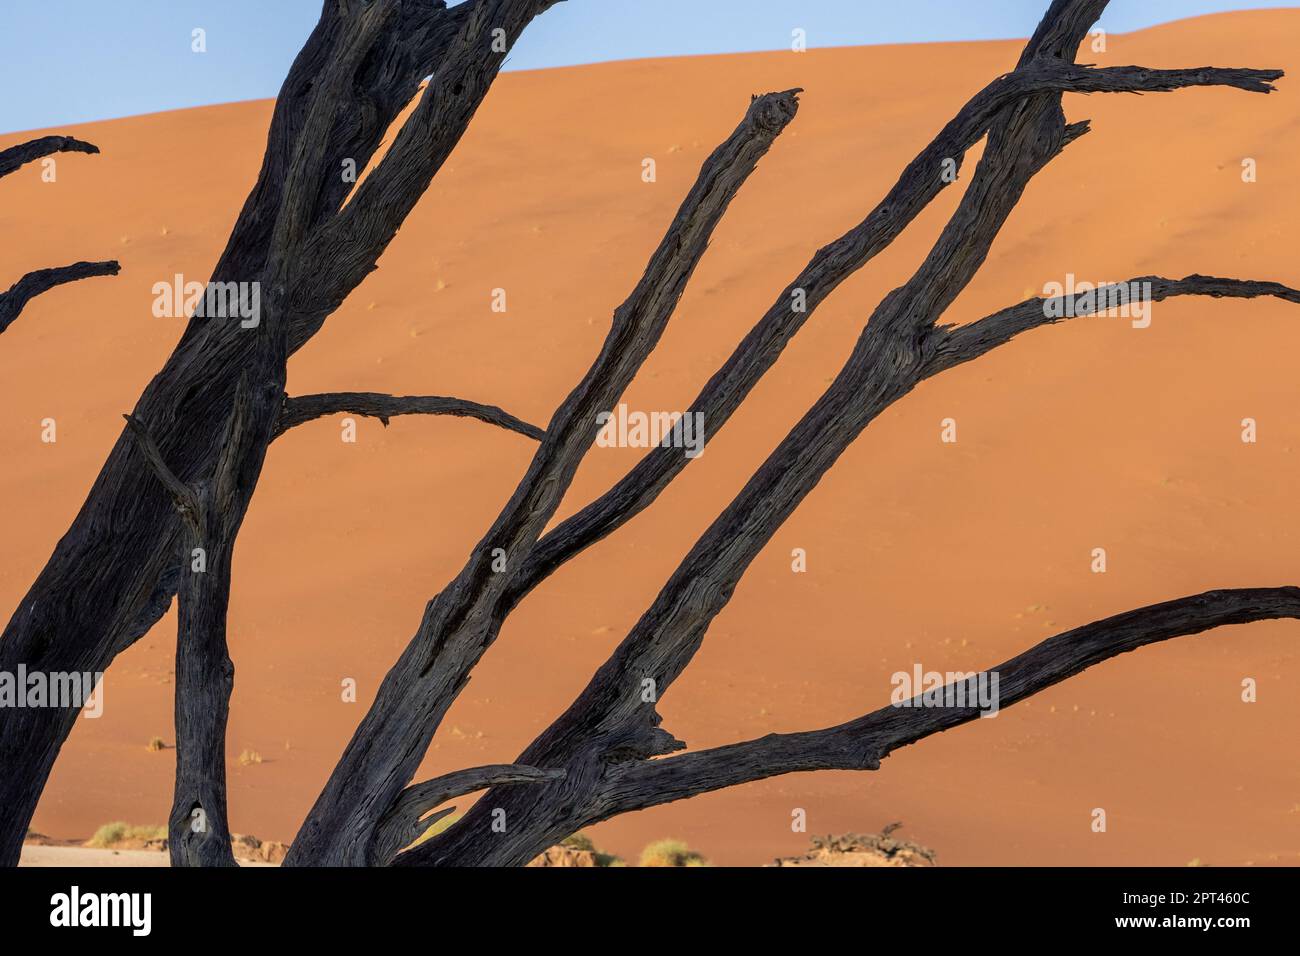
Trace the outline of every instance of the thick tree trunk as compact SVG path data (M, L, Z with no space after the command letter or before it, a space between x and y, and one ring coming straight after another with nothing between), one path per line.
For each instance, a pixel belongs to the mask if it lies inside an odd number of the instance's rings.
M187 565L178 597L179 613L176 670L175 724L177 757L173 803L169 821L169 847L172 866L234 866L227 812L225 748L229 701L233 688L234 668L227 649L226 619L231 577L231 541L187 535L188 550L201 549L207 566L199 572Z
M302 345L368 273L468 125L520 31L557 0L475 0L452 8L411 0L383 0L357 7L324 0L320 22L296 59L277 101L262 171L210 281L244 282L264 280L274 259L290 354ZM148 630L167 608L179 577L180 521L126 435L118 440L81 511L0 637L0 670L105 671L115 655ZM255 338L233 321L195 319L133 410L155 434L162 456L187 485L210 472L242 369L249 367ZM0 865L15 865L32 814L76 710L26 707L0 714ZM433 67L440 64L416 111L378 167L343 208L353 185L338 172L341 158L352 159L361 170L378 149L384 134ZM505 51L493 41L496 29L506 30ZM240 494L251 497L257 470Z
M270 439L281 416L285 365L283 321L274 315L258 336L257 365L241 379L211 476L189 486L171 471L145 423L127 416L141 453L169 496L185 527L178 615L175 698L176 766L173 805L169 820L169 844L172 866L234 866L227 812L225 749L230 697L233 689L233 665L228 652L227 623L234 546ZM261 383L250 387L250 375Z

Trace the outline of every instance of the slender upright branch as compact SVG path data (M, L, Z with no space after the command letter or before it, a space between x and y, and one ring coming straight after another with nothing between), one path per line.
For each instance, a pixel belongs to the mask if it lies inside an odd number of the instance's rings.
M1035 93L1163 92L1196 86L1218 86L1268 93L1281 70L1226 69L1212 68L1158 70L1128 66L1101 68L1082 67L1056 57L1032 58L1013 71L995 79L969 101L924 150L908 165L896 185L859 225L817 253L803 271L786 288L691 404L686 415L703 415L706 435L715 436L819 305L848 277L855 273L891 243L945 187L956 180L964 155L1005 111ZM676 449L655 447L611 489L546 534L513 578L509 596L511 606L576 554L605 537L649 506L691 461ZM1061 145L1067 145L1087 130L1086 122L1066 126Z
M429 604L418 631L381 685L379 693L294 842L287 864L339 865L355 859L371 842L370 832L411 777L431 737L477 661L495 639L501 621L497 609L510 575L497 572L497 558L504 553L508 567L525 556L559 505L584 455L596 441L598 414L611 409L657 343L718 222L745 181L797 112L796 90L755 97L737 128L707 159L635 289L615 314L610 333L590 369L556 412L524 478L457 578Z
M327 264L329 268L294 287L294 297L306 313L333 311L371 270L451 152L484 99L509 52L528 24L560 0L473 0L451 10L457 13L456 36L443 47L441 58L417 104L383 157L339 213L310 237L303 254L307 260Z

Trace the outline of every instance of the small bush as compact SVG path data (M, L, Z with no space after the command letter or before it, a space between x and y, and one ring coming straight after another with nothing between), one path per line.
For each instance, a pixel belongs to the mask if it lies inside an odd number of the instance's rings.
M239 756L238 761L241 766L247 766L255 764L261 764L263 759L259 752L253 750L245 749Z
M582 833L577 833L568 837L561 842L561 846L574 850L583 851L595 852L596 850L594 843L588 836Z
M639 865L643 867L701 867L709 864L702 854L692 850L682 841L674 839L664 839L647 845L641 853Z
M563 840L560 845L568 849L593 853L598 867L617 867L626 865L622 859L613 854L606 853L599 850L589 836L583 833L576 833Z
M167 838L167 830L166 826L148 825L134 825L116 821L100 827L85 845L96 848L110 848L128 842L143 842Z
M158 736L153 736L147 744L147 749L152 752L156 752L164 750L166 747L164 740Z

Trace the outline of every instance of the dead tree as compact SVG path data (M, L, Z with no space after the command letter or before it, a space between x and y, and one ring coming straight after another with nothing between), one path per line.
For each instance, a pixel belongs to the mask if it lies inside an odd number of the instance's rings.
M283 387L283 364L273 360L277 349L292 356L370 271L463 133L523 28L558 0L471 0L448 9L440 0L324 0L318 23L290 69L273 113L262 168L210 278L212 283L261 282L267 289L263 320L252 335L237 322L192 317L170 357L142 394L131 414L147 425L163 462L187 486L212 477L242 371L256 365L264 378L249 381L254 396ZM117 441L76 518L0 636L0 671L105 672L115 656L149 630L169 606L181 575L185 526L128 428ZM0 712L0 865L16 864L28 824L54 761L77 716L74 708L22 708ZM344 162L363 170L377 154L388 127L417 94L420 102L383 159L357 190L341 172ZM438 410L418 400L384 408L383 415ZM455 406L481 409L499 424L519 430L519 422L488 406ZM255 489L259 466L247 470L239 489L241 500ZM328 414L329 404L307 400L296 407ZM272 422L256 445L283 430ZM264 448L254 448L249 457L260 461ZM422 95L419 84L434 73Z
M1107 0L1054 0L1016 67L976 95L905 170L897 185L858 227L819 251L752 329L691 405L715 435L824 298L894 239L951 180L941 172L984 137L987 147L957 210L919 270L875 309L842 372L694 546L646 612L572 706L511 765L473 768L411 786L413 774L447 710L517 603L559 566L645 509L691 460L670 447L655 448L610 491L544 534L598 430L598 415L612 409L656 344L728 204L797 111L797 90L756 97L735 132L710 155L634 291L617 311L602 350L542 433L497 409L453 400L341 395L282 400L286 361L371 268L468 123L516 36L555 0L474 0L451 9L396 0L326 2L321 21L290 74L276 108L264 169L213 279L256 277L270 289L266 319L256 335L194 321L133 415L149 429L139 442L120 441L81 514L0 642L0 662L107 661L158 619L179 577L187 514L205 508L196 489L234 485L218 507L243 515L269 441L297 421L342 409L385 417L403 410L467 414L541 439L539 449L513 495L453 581L429 603L412 640L390 672L290 848L289 865L519 865L575 830L618 814L777 774L824 768L875 769L891 750L976 717L974 708L884 709L843 725L672 756L686 746L662 728L655 704L692 658L751 561L853 440L879 413L923 380L1054 320L1042 300L1031 300L960 328L939 324L945 310L968 284L1033 176L1088 128L1063 119L1062 92L1154 92L1206 85L1269 93L1279 70L1091 68L1074 65L1074 53ZM1127 649L1221 625L1300 615L1300 589L1285 587L1210 592L1130 611L1060 635L999 666L1004 707ZM10 861L72 715L12 719L0 729L1 784L4 859ZM223 708L224 597L191 580L183 591L179 653L191 648L211 685L191 692ZM332 173L340 156L369 160L384 129L430 70L433 79L388 152L351 198ZM1151 277L1154 298L1187 295L1300 298L1281 284L1190 276L1180 281ZM206 788L224 774L211 753L222 728L193 720L186 744ZM412 849L446 800L492 787L454 827ZM117 559L72 593L71 570L110 555ZM127 540L109 541L97 524L111 514ZM183 862L227 862L219 844ZM151 492L125 501L125 480L146 481ZM173 825L192 800L178 778ZM243 366L252 367L247 400L234 401ZM504 810L509 824L500 834L488 826L493 810ZM23 757L18 741L37 740L36 758ZM229 547L239 523L219 518Z
M658 761L685 745L661 728L654 702L684 669L755 555L867 423L922 380L1049 320L1043 302L1035 300L959 330L936 324L976 271L1032 176L1088 128L1086 123L1066 124L1060 105L1062 92L1145 92L1214 84L1267 93L1279 71L1201 68L1192 70L1089 69L1070 62L1105 0L1056 0L1014 70L979 93L913 162L890 194L856 229L818 252L804 272L788 286L687 411L704 413L708 435L715 434L814 309L835 287L889 243L946 184L940 169L987 135L987 150L957 212L917 274L876 309L842 373L694 547L640 621L574 704L516 762L562 776L491 792L451 829L394 859L402 864L521 864L569 833L615 814L774 774L823 767L874 768L890 747L940 729L893 709L849 725ZM382 822L388 806L414 799L407 784L443 716L514 605L555 568L647 507L689 460L669 446L655 449L611 491L542 537L597 429L596 413L610 409L652 348L703 244L688 247L676 235L701 219L699 200L723 174L719 168L748 127L775 137L798 107L793 91L759 98L735 135L711 156L632 297L620 308L598 359L554 416L529 471L458 577L430 603L414 638L392 670L291 847L288 864L386 863L391 844ZM1095 642L1084 655L1077 634L1065 635L1004 666L1014 675L1012 696L1023 696L1131 646L1231 622L1297 614L1297 591L1218 592L1143 609L1083 629ZM1279 284L1193 278L1155 281L1155 294L1277 295L1294 301L1297 293ZM870 733L880 722L907 728L888 739ZM972 718L975 711L951 711L944 726ZM497 810L505 810L505 833L488 826ZM489 557L507 554L506 571L494 573ZM644 306L648 298L665 304L663 311ZM679 260L665 273L665 254Z
M59 285L95 276L117 275L120 269L118 261L81 261L68 265L37 270L27 273L5 292L0 294L0 333L4 332L20 314L31 299ZM46 136L0 151L0 177L7 176L26 164L60 152L99 153L98 147L90 143L67 136Z

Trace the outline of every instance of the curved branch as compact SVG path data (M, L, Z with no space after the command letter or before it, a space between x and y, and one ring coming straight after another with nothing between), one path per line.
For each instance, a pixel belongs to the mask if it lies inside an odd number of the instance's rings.
M1142 301L1159 301L1176 296L1193 295L1220 298L1252 298L1270 295L1300 305L1300 291L1277 282L1228 279L1193 274L1181 279L1170 279L1157 276L1142 276L1120 283L1104 285L1092 291L1066 296L1032 298L966 325L948 328L939 343L928 374L933 374L977 358L1028 330L1057 323L1072 317L1084 317L1131 303L1130 292L1135 287L1142 290Z
M829 769L879 769L879 762L894 750L978 718L982 711L976 707L891 705L839 726L802 733L772 734L758 739L659 760L629 764L615 772L602 805L603 818L789 772ZM1106 660L1147 645L1228 625L1275 619L1300 619L1300 587L1214 590L1125 612L1057 635L984 673L997 676L997 708L1003 709ZM946 685L943 700L962 700L966 686Z
M0 177L10 174L25 164L58 152L77 152L89 154L97 154L101 151L93 144L68 136L51 135L26 142L0 151Z
M455 398L436 396L396 396L379 393L357 392L315 394L286 398L282 412L274 433L275 438L293 427L315 419L341 412L376 418L387 426L391 417L410 414L443 415L473 418L540 441L546 436L543 430L508 413L498 407Z
M64 266L33 271L25 275L6 292L0 295L0 332L5 331L18 316L31 299L57 286L90 277L116 275L120 272L120 265L116 260L93 262L83 261Z
M565 770L540 769L523 765L489 765L454 772L405 788L376 828L370 865L386 866L399 851L417 841L432 824L454 810L450 808L431 817L425 815L448 800L491 787L562 779L567 775Z

